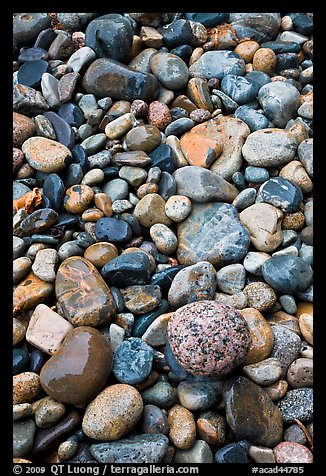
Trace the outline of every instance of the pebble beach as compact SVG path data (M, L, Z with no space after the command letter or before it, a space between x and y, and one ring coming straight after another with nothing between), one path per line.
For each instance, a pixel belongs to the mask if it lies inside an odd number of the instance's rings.
M298 464L313 463L313 13L13 13L13 462L17 464L70 463L162 464L239 463Z

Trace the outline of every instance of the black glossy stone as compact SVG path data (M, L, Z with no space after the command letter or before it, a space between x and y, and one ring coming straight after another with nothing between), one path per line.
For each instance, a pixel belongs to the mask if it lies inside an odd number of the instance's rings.
M167 293L169 290L172 283L173 279L178 272L184 267L180 265L175 265L177 266L172 266L152 275L150 280L150 284L155 285L159 285L162 291L162 293Z
M293 23L293 27L294 31L303 35L309 35L313 33L313 19L310 17L304 14L301 14L297 15L292 19Z
M56 135L56 140L70 149L72 149L75 143L75 135L70 125L61 117L53 111L50 111L43 114L51 123L55 131Z
M276 67L277 71L280 71L288 69L297 68L299 67L299 58L297 54L295 53L281 53L277 55L277 65Z
M162 36L165 44L169 49L185 44L190 44L192 39L192 31L188 20L182 19L178 19L157 29Z
M92 245L95 241L94 240L89 233L85 232L80 232L76 239L76 244L82 248L85 249Z
M25 348L19 347L15 347L13 350L13 375L16 375L24 371L27 366L29 359L29 355Z
M85 149L78 144L73 147L72 152L73 159L73 163L77 163L81 165L84 174L85 174L89 171L90 167L88 157Z
M72 127L76 127L77 128L81 126L85 121L85 119L84 115L82 111L76 104L70 103L66 103L61 106L58 111L58 115L66 122Z
M268 48L273 50L275 54L284 53L297 53L301 50L300 44L295 42L287 41L275 40L277 41L271 41L263 43L259 46L262 48Z
M274 177L263 184L260 188L257 195L256 202L262 202L271 204L287 213L292 213L298 210L303 199L303 195L301 189L297 185L290 181L281 177Z
M166 127L165 132L166 136L171 135L180 136L184 133L188 131L190 129L195 125L194 121L189 118L185 117L186 118L180 118L172 122Z
M170 53L178 56L184 60L187 64L192 54L192 49L190 45L185 44L176 47L171 50Z
M166 313L169 307L167 300L162 299L160 305L154 310L150 312L141 315L141 316L137 317L134 323L132 331L132 336L137 337L142 337L142 336L150 325L156 318L162 314Z
M119 14L107 14L92 20L88 25L85 34L85 46L92 48L95 52L98 58L111 58L124 63L128 63L133 36L133 30L130 22L126 18Z
M34 233L38 233L45 230L49 228L56 222L58 215L53 209L49 208L43 208L45 209L36 210L22 221L20 225L21 230L19 236L29 236Z
M30 62L32 61L47 60L48 56L48 52L43 49L38 47L34 47L32 48L28 48L24 50L19 54L18 59L19 62L24 63Z
M45 354L40 350L38 349L33 349L30 355L28 371L33 372L39 374L45 362L46 358Z
M84 175L84 173L81 165L76 163L73 163L69 165L69 166L66 170L63 179L66 189L74 185L79 184L80 184Z
M303 261L300 257L288 255L282 256L275 256L269 259L263 264L262 269L264 280L275 290L285 294L293 294L301 292L308 288L312 281L313 272L311 267Z
M213 27L223 22L227 22L229 18L230 13L208 13L204 12L206 13L185 13L185 17L190 20L201 23L206 27L208 28Z
M113 360L112 372L118 381L125 384L135 385L144 381L151 374L153 359L153 349L141 339L136 337L131 337L120 344L115 352Z
M142 252L133 252L129 253L123 254L111 260L109 263L105 264L101 270L102 275L109 285L115 286L121 288L132 285L141 284L147 284L150 278L150 262L148 257Z
M173 173L176 167L174 156L171 147L166 144L161 144L148 155L152 161L152 167L157 166L163 171L165 171L171 174Z
M214 456L216 463L248 463L248 458L245 450L240 443L230 443L217 451Z
M35 89L40 86L41 82L42 75L46 72L50 72L51 68L47 62L43 60L36 61L32 61L25 63L20 67L18 71L17 78L18 83Z
M35 41L34 46L35 47L41 48L47 51L49 47L56 37L55 31L51 28L47 28L47 29L41 31L38 35Z
M108 166L103 169L105 182L106 181L119 177L119 173L120 167L118 166Z
M169 173L165 171L163 171L158 185L159 187L159 193L166 202L169 197L170 197L176 193L176 182L173 176Z
M66 228L66 229L73 228L78 226L79 220L77 216L72 214L64 213L59 215L56 223L52 228L60 227L62 226Z
M110 286L110 290L115 302L117 309L117 313L121 313L123 312L125 307L124 304L124 300L122 295L118 288L114 287L115 286Z
M60 176L55 173L51 173L45 178L43 185L43 200L45 195L49 200L49 208L56 210L54 211L59 211L63 205L63 201L65 193L65 187L63 182Z
M132 234L136 237L137 237L141 236L142 232L141 227L139 223L133 214L129 213L124 213L120 215L120 219L123 220L129 224L131 228L132 232Z
M100 241L105 241L115 243L123 243L129 241L132 235L132 231L128 223L125 221L113 218L109 218L105 217L100 219L96 222L96 226L95 230L96 238Z

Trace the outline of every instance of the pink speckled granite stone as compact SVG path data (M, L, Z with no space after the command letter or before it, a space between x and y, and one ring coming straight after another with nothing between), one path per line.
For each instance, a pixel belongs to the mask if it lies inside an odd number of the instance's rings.
M172 352L180 365L191 374L199 376L222 376L230 372L244 360L248 352L251 342L249 330L246 322L239 312L230 306L207 300L188 304L178 309L168 323L168 337Z
M276 462L277 463L313 463L313 456L311 451L306 447L300 444L293 442L282 442L275 446L273 450Z

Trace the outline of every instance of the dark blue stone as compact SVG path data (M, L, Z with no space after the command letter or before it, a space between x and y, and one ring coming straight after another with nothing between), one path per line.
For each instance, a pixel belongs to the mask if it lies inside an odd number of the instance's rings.
M313 272L310 266L305 263L301 258L289 255L285 255L283 256L275 256L269 259L263 264L262 269L263 276L265 281L276 290L284 294L294 294L306 290L312 281Z
M213 27L224 22L227 22L229 18L229 13L185 13L185 17L190 20L201 23L206 27L208 28Z
M256 95L257 95L260 88L271 81L271 79L268 74L261 71L253 71L245 75L245 79L246 79L251 82L254 86L256 91Z
M166 136L171 135L179 136L186 132L194 126L196 124L189 118L181 118L172 122L166 127L165 132Z
M42 202L35 208L38 209L49 208L53 208L51 201L46 195L43 195L42 198Z
M13 350L13 375L16 375L22 372L23 372L27 365L29 360L29 355L25 348L19 347L15 347Z
M177 377L179 381L185 380L191 378L193 378L193 375L191 374L182 367L177 361L172 351L170 346L169 341L167 341L165 349L165 358L166 362L170 369L170 371L174 373Z
M41 48L47 51L49 47L56 37L55 31L51 28L47 28L47 29L41 31L38 35L35 41L34 46L35 47Z
M177 266L172 266L166 269L152 275L150 280L150 284L155 285L159 285L162 291L162 293L167 293L169 290L172 283L173 279L178 272L184 267L180 265L175 265Z
M132 232L132 234L136 237L142 236L141 235L142 233L141 228L139 223L133 214L129 213L124 213L120 215L120 219L123 220L129 224L131 228Z
M82 248L85 249L92 245L95 241L94 240L89 233L85 232L80 232L76 239L76 244Z
M298 33L304 35L311 35L313 32L313 19L310 17L304 14L299 14L294 17L292 21L293 21L293 29Z
M161 144L149 154L150 159L151 157L152 162L151 167L157 166L163 171L169 172L171 175L175 170L176 166L174 156L171 147L166 144Z
M153 359L153 349L141 339L136 337L131 337L121 343L114 354L112 371L117 380L122 383L134 385L143 382L151 374Z
M119 177L119 173L120 167L118 166L109 166L102 169L104 173L104 180L107 181Z
M64 213L59 215L56 223L52 228L64 226L66 229L77 227L79 223L79 221L78 216L72 214Z
M131 253L123 254L113 259L108 263L104 265L101 271L102 275L109 285L115 286L121 288L132 285L141 284L147 284L150 278L150 262L148 257L142 252L133 252Z
M44 364L46 359L45 355L42 351L38 349L33 349L30 355L28 371L33 372L40 374L40 372Z
M40 234L34 233L36 234L31 235L31 239L33 243L42 243L46 244L55 245L60 243L60 239L48 234Z
M184 19L177 19L172 22L161 27L157 28L158 31L163 37L164 42L169 49L182 45L186 44L190 44L192 39L192 30L188 21Z
M34 48L28 48L24 50L20 53L18 57L18 61L22 63L25 63L33 61L46 60L48 59L48 53L44 49L36 47L32 47Z
M162 299L160 305L154 310L150 312L144 314L136 318L133 327L132 332L132 336L137 337L142 337L142 336L153 321L159 316L167 312L169 307L167 300Z
M313 61L309 59L307 59L303 61L300 65L303 71L304 70L308 68L313 66Z
M275 40L277 41L271 41L263 43L259 46L262 48L268 48L273 50L275 54L284 53L299 53L301 48L299 43L288 41Z
M80 184L84 175L84 173L82 167L79 163L73 163L69 165L69 166L66 170L63 178L66 189L76 184Z
M61 106L58 111L58 115L68 123L71 127L75 127L77 128L81 126L85 121L85 119L84 115L82 111L76 104L70 103L66 103Z
M77 163L81 165L83 173L85 174L89 171L90 167L88 158L87 154L83 148L78 144L73 147L72 152L73 159L73 163Z
M165 201L173 195L175 195L176 191L176 183L174 178L172 175L165 171L163 171L158 185L159 187L159 193Z
M115 286L110 286L110 290L116 304L117 308L117 313L121 313L123 312L125 307L124 302L123 296L122 295L118 288L114 287Z
M129 60L133 36L133 30L130 22L120 14L107 14L93 20L88 25L85 34L85 46L92 48L95 52L98 58L111 58L120 62L127 64Z
M252 132L262 129L268 128L269 121L264 114L246 105L242 105L234 112L234 117L240 119L246 123Z
M71 127L66 121L53 111L49 111L42 114L51 122L56 134L56 140L70 149L72 149L75 143L75 135Z
M55 211L59 211L62 207L65 193L65 187L63 182L59 175L55 173L51 173L45 178L43 185L43 200L45 195L49 199L50 203L49 208L53 208Z
M298 210L303 199L303 195L301 189L291 181L280 177L274 177L266 182L261 186L257 195L256 202L262 202L271 204L287 213L292 213Z
M115 243L123 243L129 241L132 235L132 232L131 228L127 222L119 219L105 217L100 219L96 223L95 234L97 239L100 241L105 241Z
M278 72L284 70L288 69L297 68L299 67L299 59L297 54L295 53L282 53L277 55L277 64L276 68Z
M236 102L226 94L223 92L219 90L215 89L213 89L212 93L220 98L222 102L222 104L226 114L232 114L238 107L239 106L237 102Z
M244 175L241 172L237 171L239 172L235 172L232 176L232 180L235 186L241 191L245 189L247 185L246 182Z
M186 45L181 45L174 48L169 52L172 54L174 54L178 56L184 60L187 64L189 60L193 51L190 45L184 44Z
M245 77L228 74L224 76L221 82L221 87L222 91L232 98L236 102L241 105L251 101L256 97L257 93L255 85Z
M248 458L245 450L240 443L230 443L217 451L214 456L217 463L248 463Z
M36 88L40 87L42 75L46 72L50 72L50 66L46 61L42 60L32 61L25 63L19 68L17 78L18 83L29 87Z

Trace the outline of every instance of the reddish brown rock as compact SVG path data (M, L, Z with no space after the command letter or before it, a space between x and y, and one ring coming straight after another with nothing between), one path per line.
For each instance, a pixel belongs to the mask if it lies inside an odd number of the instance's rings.
M259 362L269 357L272 351L274 339L273 338L273 334L271 326L260 312L253 308L247 308L239 311L242 316L246 321L251 335L251 345L248 353L244 361L245 366L246 365Z
M280 442L273 450L276 462L277 463L281 463L290 464L294 463L298 464L307 463L313 463L313 456L310 450L306 447L300 444L293 442Z
M205 441L211 445L222 445L225 440L226 424L225 417L221 415L218 412L211 410L200 413L197 423L197 428L200 439Z
M13 146L19 148L22 146L23 142L32 136L36 134L36 126L34 120L22 114L13 111Z
M89 401L97 395L104 386L111 371L112 363L112 351L107 339L96 329L82 325L81 327L73 329L67 334L59 351L48 360L44 365L41 371L40 378L41 385L48 395L60 402L76 405L84 403Z
M115 316L116 308L114 300L109 288L93 264L86 259L81 257L71 257L63 261L58 270L55 285L55 290L59 306L63 314L74 326L95 326L107 323Z
M92 201L94 197L94 193L92 189L88 186L83 184L77 184L79 185L74 185L67 190L64 201L64 206L69 213L81 214L87 209L89 205Z
M53 284L44 281L40 279L31 271L24 280L20 282L14 291L13 296L13 310L14 314L21 310L25 310L30 309L34 307L38 304L44 302L52 293L54 288Z
M148 114L148 120L151 125L155 126L159 129L163 131L172 120L168 106L163 103L159 101L154 101L149 105Z
M251 40L247 40L239 43L234 50L234 53L238 54L244 59L246 63L251 63L254 55L256 51L260 48L260 44L255 41Z

